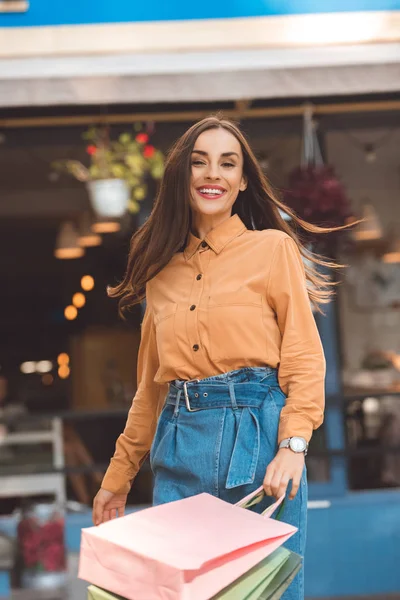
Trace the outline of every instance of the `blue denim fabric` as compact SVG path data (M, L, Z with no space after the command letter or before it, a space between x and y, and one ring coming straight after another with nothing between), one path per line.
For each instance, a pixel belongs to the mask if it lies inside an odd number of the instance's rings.
M276 455L280 412L285 403L286 398L279 386L276 370L269 367L240 368L237 370L186 384L190 408L194 411L188 410L185 397L184 382L177 380L171 383L164 408L160 417L150 455L150 462L154 477L153 504L157 505L206 492L233 504L240 500L262 484L267 466ZM295 526L300 530L285 544L289 549L304 556L306 533L307 505L307 488L306 471L304 470L300 487L295 499L290 501L286 498L281 519ZM304 600L304 577L301 571L282 598L286 600ZM261 512L273 502L273 498L265 498L254 510Z

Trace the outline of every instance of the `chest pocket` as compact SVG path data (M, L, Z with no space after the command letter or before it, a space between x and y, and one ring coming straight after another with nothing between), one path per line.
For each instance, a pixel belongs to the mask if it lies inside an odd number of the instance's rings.
M209 349L210 357L214 360L225 359L251 361L265 358L267 345L263 317L263 302L261 294L246 290L241 290L234 292L218 293L210 296L208 304L208 321Z
M170 302L155 312L154 321L156 336L157 347L160 365L160 373L162 374L165 370L178 367L182 365L183 359L178 348L175 327L175 320L178 304Z

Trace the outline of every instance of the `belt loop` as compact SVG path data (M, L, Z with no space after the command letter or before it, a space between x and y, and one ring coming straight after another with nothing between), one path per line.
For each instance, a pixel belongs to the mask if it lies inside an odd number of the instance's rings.
M233 410L237 410L238 408L235 395L234 387L234 383L232 382L228 382L228 383L230 398L232 404L232 408Z
M176 418L179 414L180 399L182 394L182 390L180 389L178 389L174 412L174 418Z

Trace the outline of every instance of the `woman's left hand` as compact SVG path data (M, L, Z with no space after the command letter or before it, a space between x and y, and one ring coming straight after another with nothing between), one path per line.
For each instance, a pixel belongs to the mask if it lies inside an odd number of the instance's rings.
M278 499L286 492L288 484L292 479L292 487L289 499L293 499L296 495L299 488L302 475L304 469L305 461L304 453L296 453L287 448L281 448L275 457L268 466L266 472L263 484L264 489L266 494L274 497Z

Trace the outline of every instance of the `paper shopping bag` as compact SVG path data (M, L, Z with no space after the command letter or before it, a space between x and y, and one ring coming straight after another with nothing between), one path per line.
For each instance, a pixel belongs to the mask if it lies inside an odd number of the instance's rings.
M283 594L288 588L301 568L302 566L302 558L295 553L291 552L288 558L278 571L271 581L266 585L261 593L257 598L257 600L277 600L281 598Z
M91 584L88 588L88 593L87 600L126 600L120 596L115 595Z
M290 556L290 551L284 548L279 548L269 556L229 586L214 596L212 600L236 600L240 598L240 600L258 600L261 594L273 580L283 567Z
M95 585L130 600L141 598L148 600L166 599L171 600L207 600L259 563L285 542L296 531L295 527L228 503L208 494L199 495L143 510L82 531L79 577Z

